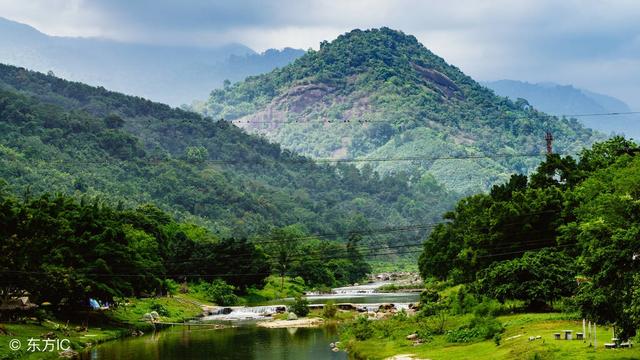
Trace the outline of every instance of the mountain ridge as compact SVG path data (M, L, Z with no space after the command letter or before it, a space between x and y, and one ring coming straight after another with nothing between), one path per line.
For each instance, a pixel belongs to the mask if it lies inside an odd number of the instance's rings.
M0 37L0 62L44 72L52 71L63 78L109 88L126 93L141 96L174 105L188 104L196 99L206 97L212 88L221 87L224 80L238 81L249 75L256 74L287 64L301 54L301 50L286 48L282 50L269 50L259 54L244 45L235 43L211 47L178 45L170 46L128 43L100 38L69 37L49 36L28 25L0 18L0 31L4 36Z
M631 112L632 110L626 103L619 99L606 95L575 87L571 85L562 85L550 82L542 83L531 83L515 80L502 80L482 82L482 84L490 88L499 95L508 97L514 101L520 98L526 99L533 107L550 114L560 116L569 114L583 114L620 113ZM580 116L579 120L586 126L605 133L622 134L636 138L640 138L640 122L638 117L633 115L616 115L614 116Z

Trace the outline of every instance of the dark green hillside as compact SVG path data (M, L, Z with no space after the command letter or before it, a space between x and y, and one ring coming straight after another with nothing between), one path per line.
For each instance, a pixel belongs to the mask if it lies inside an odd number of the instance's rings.
M251 136L229 123L214 121L192 113L144 100L10 66L0 66L0 177L8 181L15 194L52 192L101 196L130 207L142 203L153 203L179 218L203 224L222 237L265 235L272 227L301 224L307 233L346 233L350 231L431 222L453 202L452 197L430 176L417 173L404 173L394 177L380 178L368 168L359 169L346 165L318 165L307 159L257 137ZM399 243L416 240L416 230L376 235L372 240L377 243Z
M560 120L539 112L522 102L516 102L497 96L428 50L412 36L386 28L367 30L354 30L338 37L335 41L322 43L318 51L310 51L290 65L263 75L248 78L227 88L213 91L205 108L200 110L206 114L231 120L253 132L258 132L290 149L315 157L351 158L420 156L428 157L536 153L543 152L545 131L551 130L556 138L555 149L560 152L573 152L594 141L594 133L573 120ZM430 173L450 188L459 191L486 190L494 183L506 180L512 171L529 172L542 158L506 158L496 160L444 161L439 160L423 161L418 164L403 162L384 162L376 165L376 169L386 174L416 167L421 173Z

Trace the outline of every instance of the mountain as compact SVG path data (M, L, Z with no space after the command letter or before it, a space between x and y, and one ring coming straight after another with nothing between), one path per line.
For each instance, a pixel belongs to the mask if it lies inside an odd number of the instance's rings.
M218 236L235 238L262 236L275 227L299 224L309 233L331 234L328 238L346 238L349 232L365 232L369 229L392 228L366 237L368 241L378 244L397 244L421 238L427 228L413 226L435 221L453 203L455 196L445 190L431 177L413 173L381 178L367 167L360 170L347 164L319 164L245 132L228 122L218 121L141 98L129 96L8 65L0 65L0 178L8 182L13 193L27 197L31 194L60 193L81 197L114 199L127 207L148 203L155 204L178 219L206 226Z
M616 98L582 89L576 88L571 85L561 85L553 83L539 83L535 84L514 80L497 80L499 81L482 82L483 85L493 90L496 94L516 100L520 98L526 99L531 106L553 115L578 114L596 114L614 112L630 112L631 110L627 104ZM582 116L578 119L586 126L605 133L622 134L636 138L640 138L640 117L631 115L603 116Z
M43 72L51 71L64 78L109 88L126 93L145 97L174 105L189 103L198 98L204 99L212 88L222 87L224 80L239 81L250 75L262 73L287 64L303 54L302 50L288 48L281 50L268 50L260 55L242 44L231 44L215 47L172 46L133 44L94 38L51 37L29 26L11 21L0 17L0 62L24 67Z
M355 30L340 36L332 42L322 42L319 51L311 50L289 65L212 92L208 101L200 111L207 115L232 121L252 133L259 133L289 149L314 157L370 159L374 169L384 175L408 170L432 174L437 180L456 192L468 193L486 190L493 184L504 181L514 172L528 173L542 158L521 155L526 154L541 154L545 146L544 136L548 129L555 136L554 149L560 153L572 153L591 143L598 135L573 120L558 119L538 111L523 103L499 97L427 49L412 36L387 28L364 30ZM468 157L461 160L450 157Z

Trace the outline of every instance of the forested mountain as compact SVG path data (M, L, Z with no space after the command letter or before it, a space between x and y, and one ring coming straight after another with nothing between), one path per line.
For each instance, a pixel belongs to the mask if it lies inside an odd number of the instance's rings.
M381 178L368 167L359 170L349 165L319 164L245 132L228 122L218 121L165 105L6 65L0 65L0 177L6 180L14 194L60 193L103 197L113 203L120 202L126 207L152 202L176 218L207 226L218 237L254 237L266 234L275 226L300 225L303 232L335 234L326 238L347 238L350 231L365 232L369 229L405 227L403 231L376 231L370 240L378 245L414 241L426 229L409 226L434 221L452 202L454 196L441 187L431 176L413 172Z
M545 131L550 130L556 139L554 144L556 152L573 153L598 137L575 120L557 119L537 111L524 103L499 97L427 49L412 36L386 28L366 30L354 30L338 37L335 41L322 43L318 51L311 50L290 65L213 92L207 104L198 110L213 117L231 120L253 133L260 133L289 149L315 157L381 159L412 157L427 158L419 161L376 161L374 168L384 174L410 169L434 175L437 180L459 193L486 190L494 183L506 180L512 172L527 173L543 158L511 155L543 153ZM466 160L431 159L435 157L475 157Z
M526 99L530 105L540 110L553 115L574 114L597 114L613 112L630 112L631 110L627 104L616 98L567 85L561 85L553 83L539 83L535 84L514 80L500 80L496 81L485 82L481 83L494 91L499 95L508 97L515 101L519 98ZM640 138L640 118L634 115L603 116L582 116L578 118L581 123L590 128L606 133L624 134L636 138Z
M302 55L303 51L289 48L282 50L268 50L260 55L242 44L206 47L133 44L94 38L55 37L46 35L29 26L11 21L0 17L0 62L24 67L43 72L53 71L57 75L70 80L79 81L128 93L175 105L191 103L195 99L204 99L213 88L222 87L224 80L239 81L250 75L259 74L287 64Z

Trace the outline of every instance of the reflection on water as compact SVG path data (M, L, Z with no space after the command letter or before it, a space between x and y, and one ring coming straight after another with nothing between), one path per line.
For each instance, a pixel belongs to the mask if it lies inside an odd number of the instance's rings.
M277 359L347 359L347 355L343 352L333 353L328 344L337 340L336 328L314 328L267 329L244 325L238 328L189 330L179 327L136 338L129 338L105 343L94 348L88 353L83 355L83 360L96 359L104 360L137 359L145 360L154 359L236 359L241 360L262 359L266 360Z

